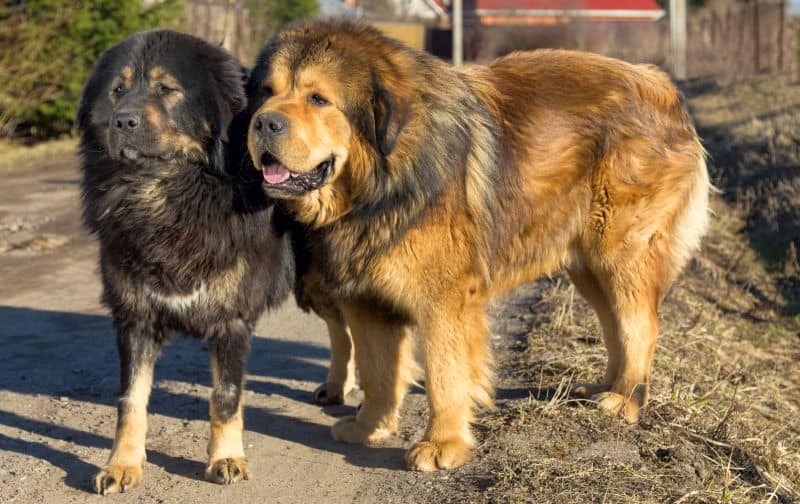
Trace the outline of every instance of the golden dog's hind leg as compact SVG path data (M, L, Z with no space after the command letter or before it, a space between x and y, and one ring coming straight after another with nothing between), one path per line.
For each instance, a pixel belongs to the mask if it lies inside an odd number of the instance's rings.
M364 400L356 416L344 417L334 424L331 431L334 440L352 443L375 444L397 432L399 409L414 375L413 340L408 326L386 322L383 314L355 305L342 306L345 320L351 329L355 352L355 358L361 381L361 386L364 392Z
M422 471L455 468L470 460L473 441L470 424L473 419L473 408L476 403L489 407L493 406L491 355L488 347L485 308L479 303L456 302L439 304L420 325L420 337L425 352L425 387L430 410L430 418L423 440L415 444L406 454L406 464L410 469Z
M596 394L591 398L597 402L600 408L613 414L620 414L629 422L634 423L638 421L641 409L647 402L651 368L658 332L658 321L654 306L653 300L643 300L631 305L618 307L617 320L619 330L618 334L621 350L621 358L619 364L617 377L609 391Z
M647 402L651 368L658 332L658 308L662 294L666 289L668 278L663 275L664 267L669 262L668 248L664 247L659 235L654 235L637 254L635 250L627 250L626 254L617 256L615 260L606 259L605 264L612 266L604 271L596 270L594 277L602 284L612 310L614 340L618 346L619 353L617 357L616 376L609 390L594 394L591 399L597 402L600 408L613 414L619 414L632 424L638 421L641 409ZM609 372L612 363L609 359Z
M243 446L243 406L242 393L244 382L244 372L246 359L249 348L249 331L243 329L234 331L226 331L212 337L209 341L213 387L210 402L211 427L208 448L208 462L205 473L206 480L220 484L232 484L249 477Z
M95 491L103 495L124 492L138 485L141 480L144 463L146 459L145 445L147 430L147 406L152 386L154 366L160 351L162 336L135 323L131 324L115 320L121 375L121 395L118 405L118 419L115 437L110 457L106 467L95 476Z
M352 338L350 330L341 318L325 318L329 333L331 358L328 376L325 383L319 386L314 392L314 401L319 404L343 404L346 396L355 388L355 362Z
M572 394L577 397L587 399L596 394L609 391L616 380L620 362L622 350L617 332L617 327L612 308L605 294L592 273L583 267L573 267L568 269L569 276L578 291L589 303L594 309L600 322L603 340L608 356L608 360L604 376L600 383L577 383L572 390Z
M699 244L708 222L708 196L710 187L702 148L695 138L684 150L672 152L669 164L653 163L646 172L658 177L674 177L650 181L649 198L623 191L614 192L595 215L613 217L595 222L593 229L602 231L597 235L589 234L583 246L582 259L605 294L613 313L614 333L619 346L617 373L610 390L591 396L603 410L621 415L631 423L638 421L641 409L647 402L651 377L651 369L658 331L658 308L663 296ZM620 167L610 167L607 173L612 173Z

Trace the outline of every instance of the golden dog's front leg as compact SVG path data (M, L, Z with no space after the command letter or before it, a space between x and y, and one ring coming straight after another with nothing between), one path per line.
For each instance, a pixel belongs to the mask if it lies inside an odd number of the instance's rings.
M319 404L343 404L345 397L355 388L355 361L353 345L350 330L339 314L338 318L325 318L329 334L331 346L331 358L328 376L326 382L318 387L314 392L314 401Z
M410 469L424 471L455 468L470 460L473 439L470 429L474 405L478 403L487 407L492 407L492 384L491 357L487 343L488 330L485 321L485 313L483 305L456 303L443 303L437 306L420 325L420 337L425 351L426 393L430 409L430 419L423 440L412 447L406 455L406 464Z
M210 402L211 430L208 446L208 464L205 472L206 480L221 484L231 484L249 478L243 447L243 407L242 392L244 381L244 369L249 346L249 334L234 333L216 338L209 342L213 383L213 389Z
M396 433L400 406L409 386L413 379L413 343L408 326L387 323L383 314L373 312L361 306L348 305L343 307L344 319L351 328L355 352L356 364L358 368L364 393L364 400L356 416L342 418L332 428L332 435L335 440L352 443L375 444Z

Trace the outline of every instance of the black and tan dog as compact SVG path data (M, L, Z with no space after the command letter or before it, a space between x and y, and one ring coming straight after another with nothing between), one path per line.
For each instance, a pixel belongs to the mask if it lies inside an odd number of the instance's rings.
M492 405L491 357L487 343L486 301L535 278L563 268L596 310L603 328L609 363L600 383L577 386L575 392L592 398L603 409L636 421L646 400L657 333L659 303L699 242L707 223L709 185L704 151L676 90L661 71L589 54L561 51L518 52L488 64L456 70L428 55L402 46L364 25L340 21L309 23L284 32L264 48L247 88L253 111L248 141L251 156L263 173L263 188L307 227L310 264L301 286L329 323L334 351L330 387L337 395L350 378L346 365L353 352L366 397L357 415L339 420L332 428L334 439L370 444L396 432L398 411L410 378L409 327L416 326L425 355L426 391L431 413L426 434L405 456L409 467L420 470L456 467L469 459L473 440L469 426L475 405Z
M205 339L210 349L213 389L210 402L211 424L206 478L225 485L248 477L242 442L242 399L243 375L253 327L264 310L283 301L293 283L293 264L287 238L273 232L271 208L261 192L240 178L231 165L239 166L227 136L233 118L245 107L244 76L239 63L225 51L187 35L164 30L137 34L104 52L86 85L78 115L83 161L83 198L85 223L99 238L104 303L112 312L121 363L121 394L116 435L108 465L96 477L96 490L103 494L125 491L139 483L145 458L146 410L155 364L161 348L174 330ZM238 150L244 150L243 135Z

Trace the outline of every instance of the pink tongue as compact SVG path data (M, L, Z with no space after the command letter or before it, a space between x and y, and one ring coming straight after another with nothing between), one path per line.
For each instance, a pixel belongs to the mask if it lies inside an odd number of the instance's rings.
M290 178L290 171L283 165L279 163L274 163L269 165L263 165L262 168L263 176L267 183L272 184L279 184Z

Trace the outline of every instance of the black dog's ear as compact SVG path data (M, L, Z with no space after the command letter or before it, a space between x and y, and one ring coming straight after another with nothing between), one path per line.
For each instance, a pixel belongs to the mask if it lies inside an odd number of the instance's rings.
M279 44L275 41L271 41L262 48L257 57L255 64L249 73L245 86L248 102L248 106L253 112L262 105L263 98L263 91L262 86L264 81L268 76L274 55L276 54L279 48Z
M384 156L388 156L393 150L401 132L408 120L409 108L406 100L397 93L391 91L387 85L374 78L373 104L374 132L375 145L378 151Z
M223 141L228 141L227 134L228 127L235 116L245 108L247 102L244 89L247 73L245 69L235 58L228 56L220 62L218 70L215 74L217 77L220 88L220 93L223 100L227 106L223 107L221 120L222 126L221 132L223 136Z

